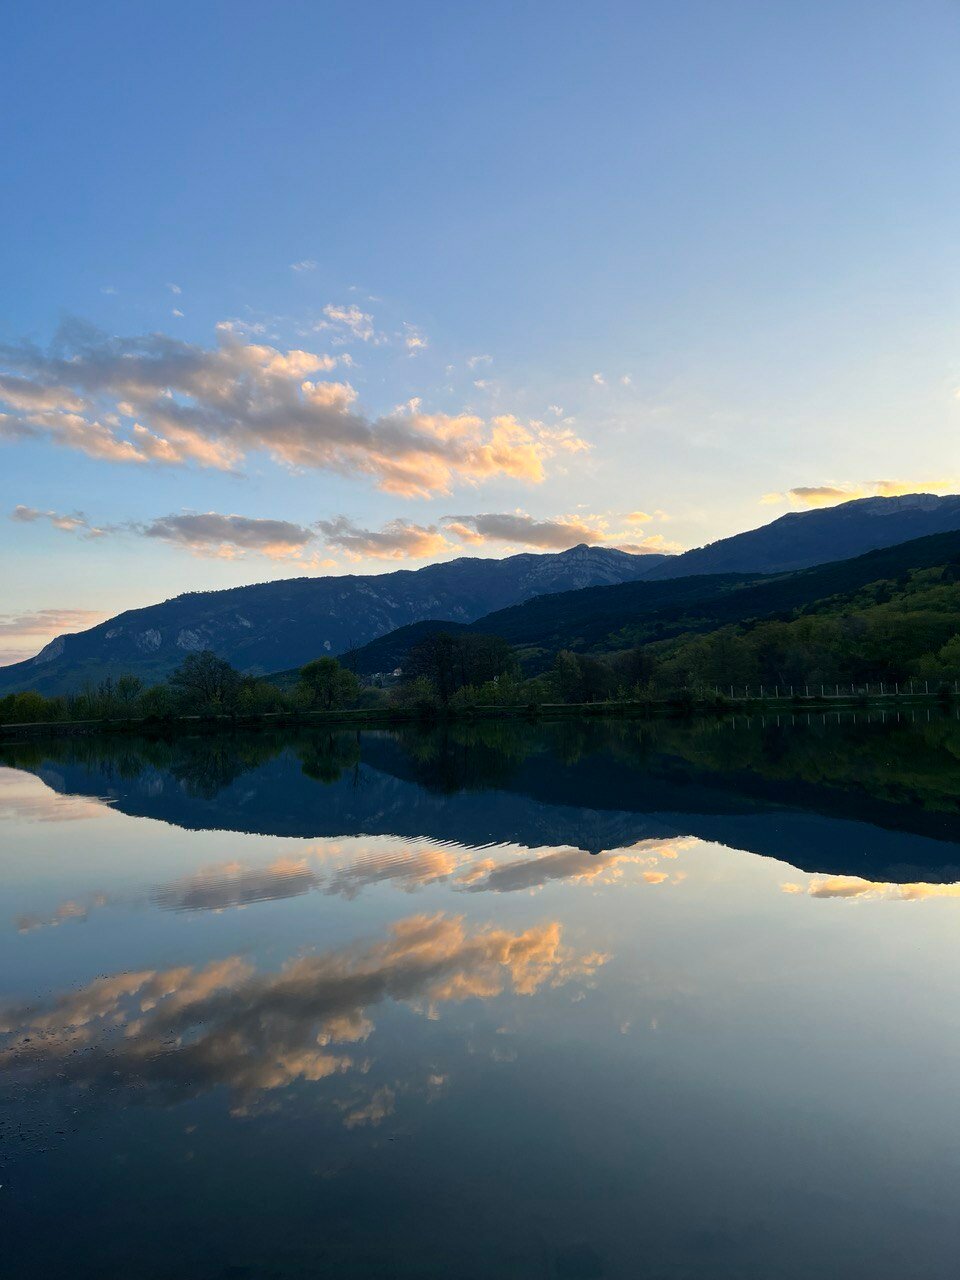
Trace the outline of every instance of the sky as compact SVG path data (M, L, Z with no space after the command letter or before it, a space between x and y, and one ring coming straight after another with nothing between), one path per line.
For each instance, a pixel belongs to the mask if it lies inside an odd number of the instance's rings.
M0 220L0 663L27 657L53 636L183 592L306 574L386 572L458 556L556 550L581 542L673 552L764 523L787 511L872 494L960 491L960 169L958 165L960 5L954 0L759 2L438 3L43 3L5 13L0 136L5 195Z

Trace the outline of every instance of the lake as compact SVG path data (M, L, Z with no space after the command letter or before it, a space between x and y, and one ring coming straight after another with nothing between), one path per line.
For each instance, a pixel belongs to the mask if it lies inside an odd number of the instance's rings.
M938 1278L954 1274L960 1239L956 1194L960 1169L960 724L953 714L926 711L723 720L530 725L489 722L423 731L82 738L0 747L0 1219L6 1275L47 1280L291 1280L303 1277L642 1279Z

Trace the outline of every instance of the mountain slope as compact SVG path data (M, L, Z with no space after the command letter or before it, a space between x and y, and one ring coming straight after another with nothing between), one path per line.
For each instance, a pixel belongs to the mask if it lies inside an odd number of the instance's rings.
M548 592L621 582L639 577L656 557L631 555L614 549L579 546L561 553L523 554L501 559L464 558L427 567L378 575L291 579L211 592L190 593L156 605L124 613L82 633L59 637L32 659L0 669L0 694L31 688L49 694L75 690L88 681L130 673L149 681L160 679L177 666L187 652L208 647L243 671L259 673L297 666L326 652L336 654L400 626L429 617L466 623L499 608Z
M872 550L931 535L960 529L960 495L939 497L931 494L914 494L897 497L882 497L854 500L834 507L787 514L769 524L675 556L652 567L645 577L654 580L704 574L750 572L782 572L852 558Z
M851 559L775 576L733 574L686 577L658 582L647 579L544 596L492 613L465 627L467 631L499 635L536 660L538 653L545 660L561 649L602 652L667 639L686 632L704 632L732 623L784 615L836 598L849 597L868 584L902 577L909 572L960 561L960 531L917 539ZM404 648L431 629L424 624L381 638L355 655L360 674L387 669L383 661L402 666Z

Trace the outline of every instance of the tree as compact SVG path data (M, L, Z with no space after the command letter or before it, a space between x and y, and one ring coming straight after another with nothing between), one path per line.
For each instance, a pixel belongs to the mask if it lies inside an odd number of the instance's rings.
M411 648L404 664L404 673L409 680L427 679L434 688L442 704L446 705L454 693L469 686L479 686L496 680L515 669L516 662L512 649L506 641L495 635L458 634L439 630L426 636Z
M300 669L299 692L309 704L328 710L337 710L356 700L359 695L360 687L357 677L341 665L336 658L325 656L308 663Z
M226 661L218 657L208 649L188 654L170 678L169 684L180 697L188 711L230 710L235 702L241 680L240 674Z
M584 695L580 664L576 655L567 650L561 650L556 656L551 672L551 681L558 701L566 703L578 703L584 701Z

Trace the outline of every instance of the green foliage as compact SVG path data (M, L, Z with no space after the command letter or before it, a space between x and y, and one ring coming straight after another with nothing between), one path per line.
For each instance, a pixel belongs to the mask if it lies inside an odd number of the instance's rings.
M201 714L216 714L235 710L241 684L240 674L226 661L218 657L208 649L188 654L170 678L169 685L179 698L184 713Z
M360 692L360 686L356 676L344 667L333 657L325 656L308 663L300 669L300 680L295 694L301 705L328 710L338 710L356 701Z
M463 689L493 684L506 675L516 670L516 661L511 648L500 636L457 633L438 630L425 636L410 649L404 668L405 676L411 680L425 679L430 683L441 705L447 705L455 693Z
M358 680L333 658L324 657L304 668L309 677L290 693L261 678L242 674L208 650L189 654L166 683L145 687L138 677L124 674L115 680L108 677L95 686L89 685L78 694L49 698L33 691L11 694L0 699L0 724L101 720L106 721L148 720L163 721L179 715L220 715L253 716L285 712L303 707L336 709L356 701L360 693ZM381 696L369 690L373 703Z

